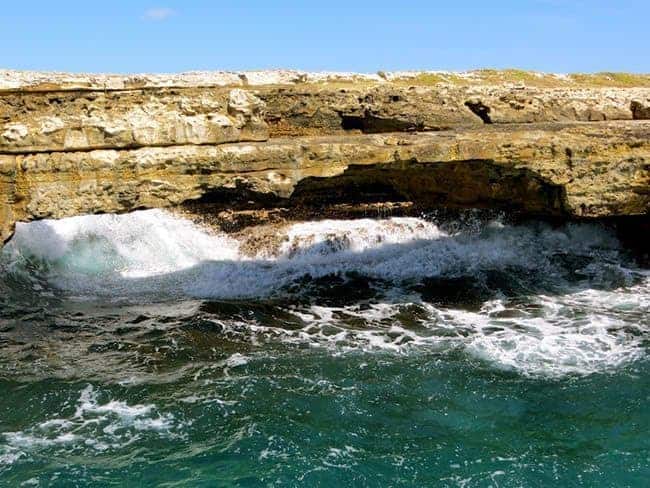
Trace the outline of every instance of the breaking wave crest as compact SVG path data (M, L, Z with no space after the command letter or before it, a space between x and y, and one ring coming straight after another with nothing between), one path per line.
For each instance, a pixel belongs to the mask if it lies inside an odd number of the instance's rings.
M35 293L54 293L68 300L138 303L177 300L263 300L288 313L292 320L252 320L215 318L221 327L254 336L274 336L286 343L301 343L340 351L371 350L403 351L435 348L463 351L475 359L498 367L533 374L561 375L571 373L586 374L634 361L642 356L650 307L649 277L627 259L613 233L597 224L570 224L555 226L539 222L511 225L498 218L440 222L434 219L404 218L299 223L275 230L273 246L260 238L256 248L244 252L243 237L214 233L166 211L152 210L123 215L102 215L20 224L12 241L3 250L2 262L6 275L32 288Z
M354 273L374 279L395 282L425 278L474 276L489 271L512 270L540 274L535 277L551 284L565 276L570 267L579 266L584 279L619 280L618 284L625 285L629 272L620 266L618 243L612 235L597 225L569 225L554 229L547 225L507 226L496 220L471 225L452 233L432 222L416 218L393 218L381 220L325 221L296 224L284 229L279 248L270 250L262 243L253 257L240 253L240 242L226 235L215 234L160 209L123 215L103 215L19 224L15 237L4 249L4 261L15 271L35 270L55 288L84 295L113 296L152 292L158 296L177 295L218 298L246 298L272 295L302 278L316 279L326 276Z

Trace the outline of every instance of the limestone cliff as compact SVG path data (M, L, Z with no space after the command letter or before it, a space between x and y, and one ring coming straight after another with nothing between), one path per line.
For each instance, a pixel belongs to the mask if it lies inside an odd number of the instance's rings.
M227 73L129 77L0 72L0 238L9 238L17 221L103 212L123 212L139 208L170 206L220 192L230 198L250 194L277 204L284 199L316 198L373 187L388 187L401 198L433 205L512 208L534 214L585 217L646 215L650 207L650 119L650 85L645 78L629 81L540 76L513 80L496 78L408 75L314 75L292 72Z

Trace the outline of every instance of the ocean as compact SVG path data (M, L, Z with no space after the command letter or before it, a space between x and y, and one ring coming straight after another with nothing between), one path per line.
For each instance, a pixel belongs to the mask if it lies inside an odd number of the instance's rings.
M99 215L21 224L0 255L0 486L52 487L155 486L167 487L262 486L446 486L457 487L586 486L646 486L650 477L650 275L619 242L614 231L601 223L555 223L512 219L503 214L469 211L456 215L300 222L278 228L273 243L243 244L243 238L205 228L176 213L152 209L124 215Z

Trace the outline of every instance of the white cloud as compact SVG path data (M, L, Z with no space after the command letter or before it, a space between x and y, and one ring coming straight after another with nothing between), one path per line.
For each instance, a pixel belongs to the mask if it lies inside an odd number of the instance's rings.
M177 13L173 9L165 7L157 7L155 8L151 8L145 11L143 18L147 20L154 21L162 21L167 19L171 17Z

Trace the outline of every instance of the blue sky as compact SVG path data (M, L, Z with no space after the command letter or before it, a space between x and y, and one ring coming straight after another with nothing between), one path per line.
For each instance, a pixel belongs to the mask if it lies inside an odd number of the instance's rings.
M0 13L0 68L109 72L173 72L193 70L291 68L310 70L345 70L371 72L380 70L431 69L461 70L484 67L512 67L558 72L624 71L650 72L650 0L603 1L599 0L456 0L451 2L382 0L366 1L341 0L311 1L267 0L233 1L176 0L38 1L4 1Z

